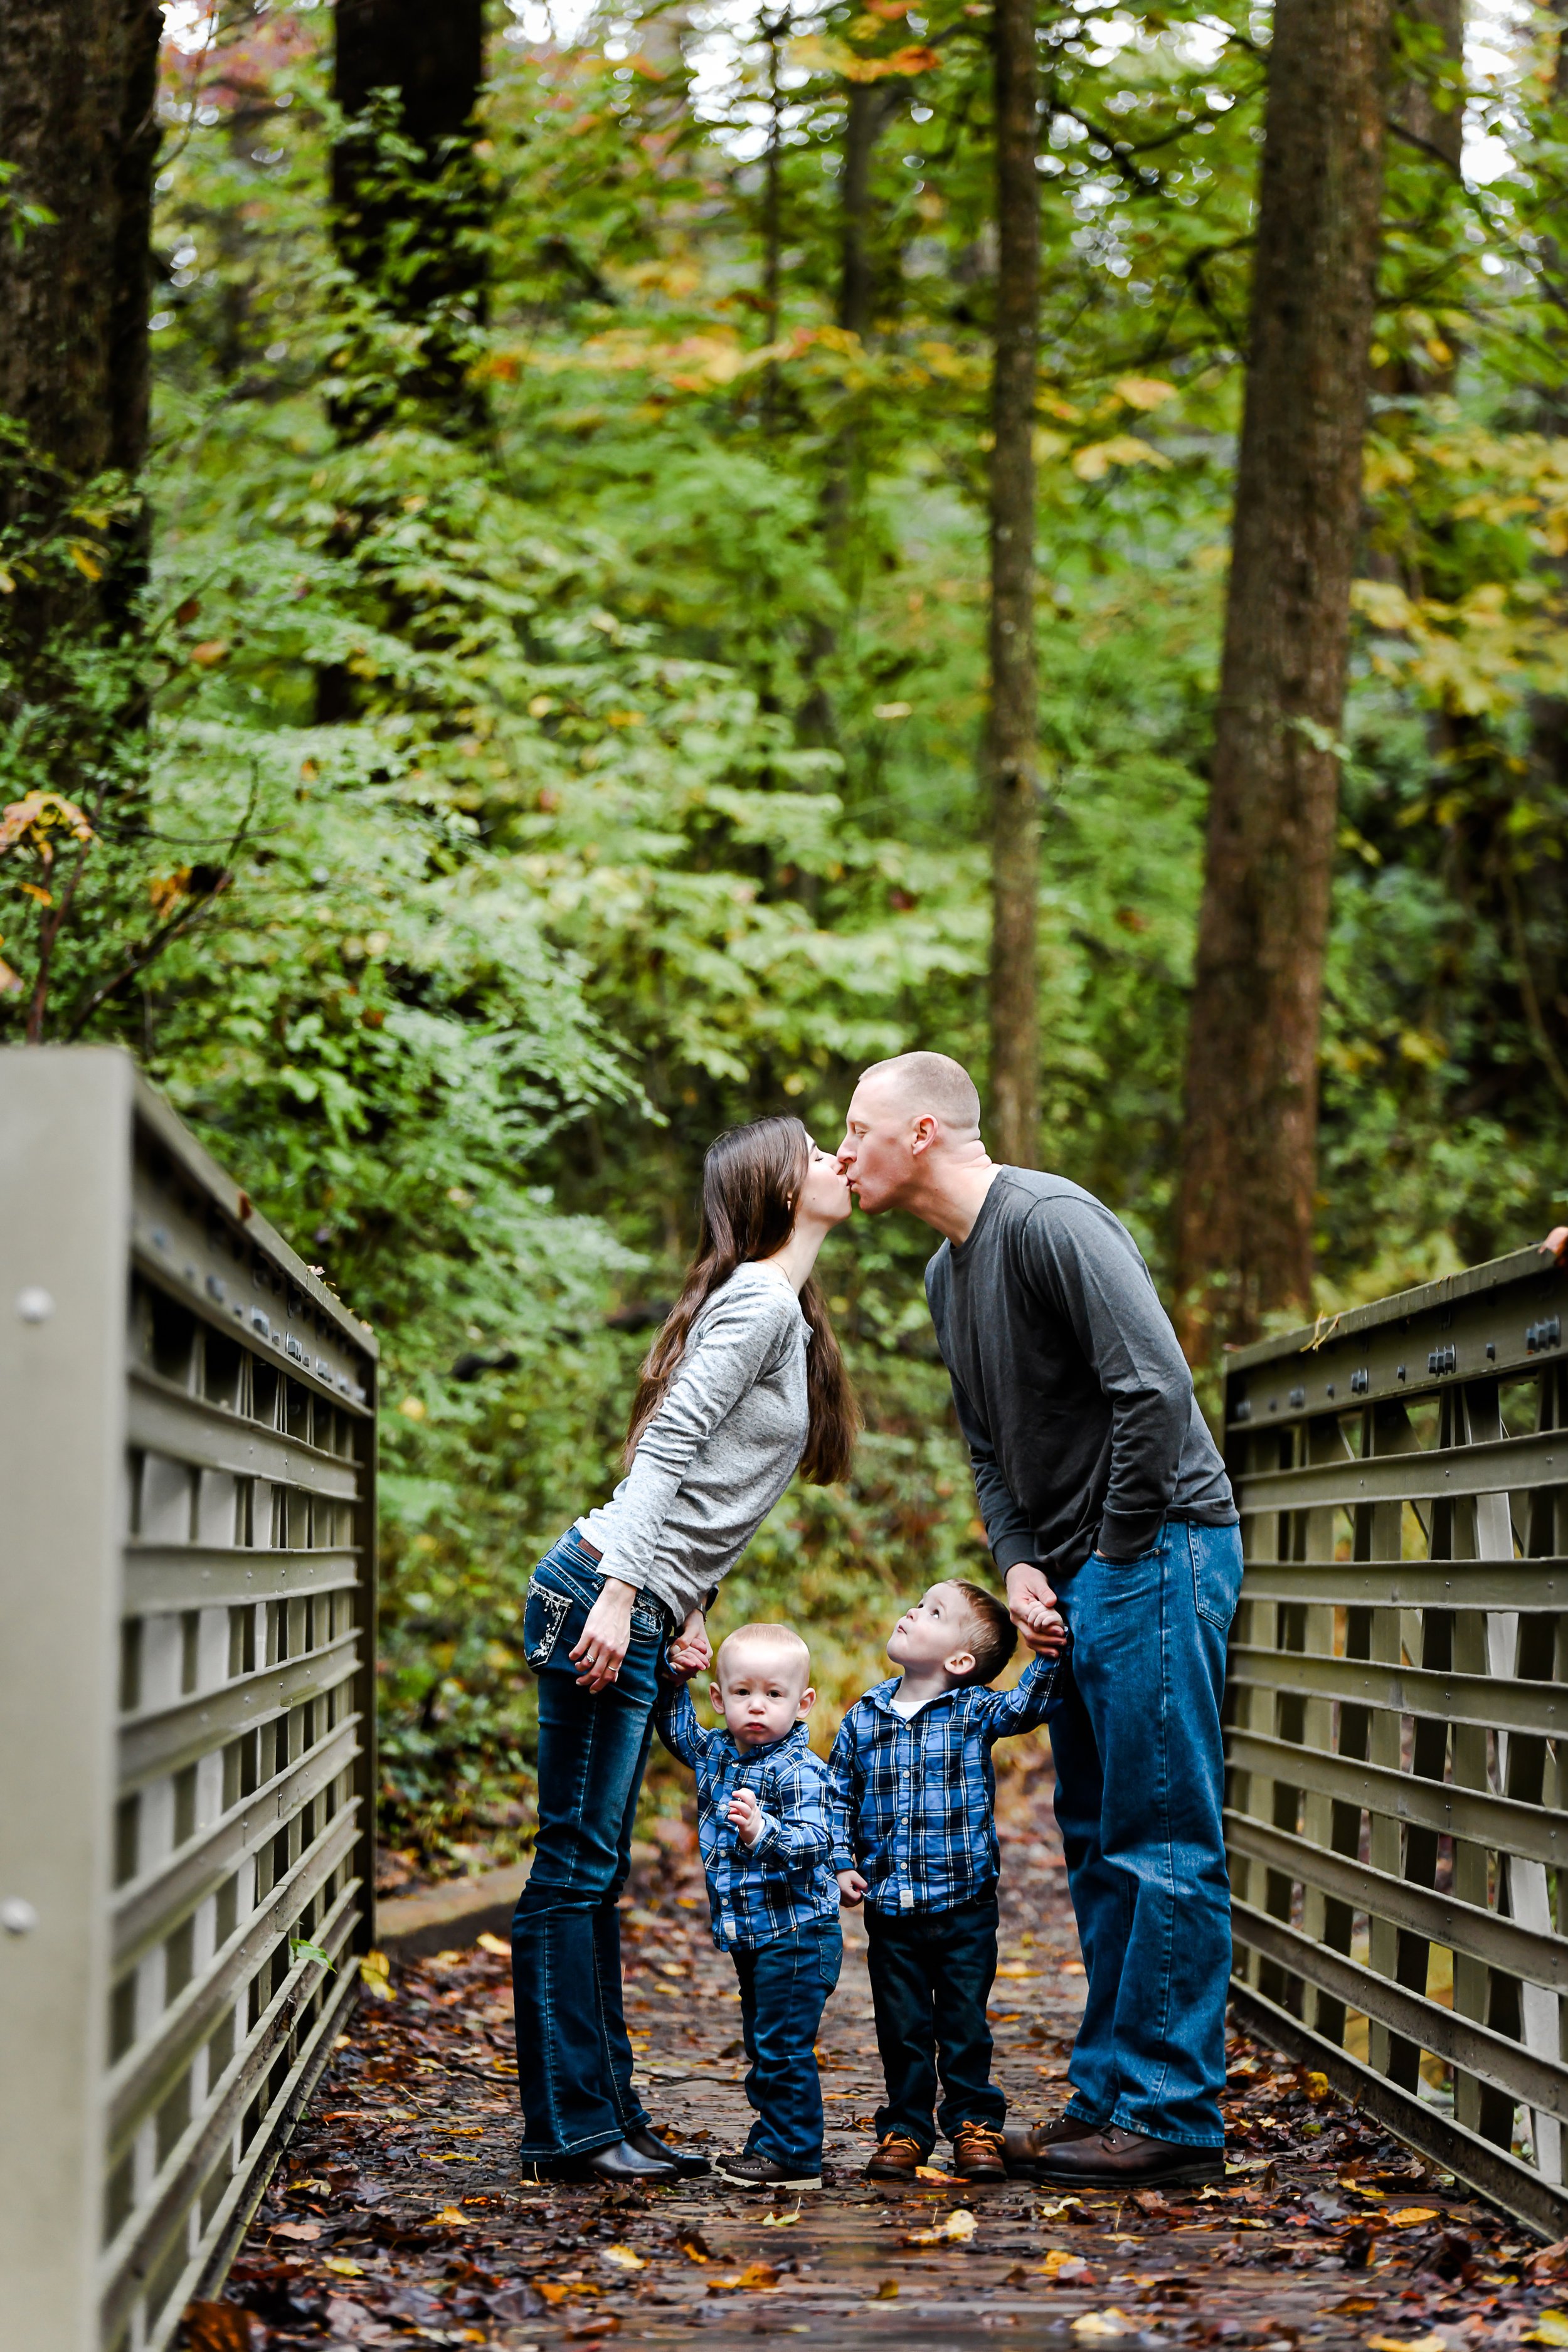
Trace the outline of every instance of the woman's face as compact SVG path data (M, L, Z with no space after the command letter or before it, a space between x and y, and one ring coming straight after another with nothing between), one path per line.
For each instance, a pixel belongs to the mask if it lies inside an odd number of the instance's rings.
M796 1221L805 1216L828 1225L840 1222L851 1214L852 1202L847 1179L835 1156L823 1150L812 1141L806 1175L796 1205Z

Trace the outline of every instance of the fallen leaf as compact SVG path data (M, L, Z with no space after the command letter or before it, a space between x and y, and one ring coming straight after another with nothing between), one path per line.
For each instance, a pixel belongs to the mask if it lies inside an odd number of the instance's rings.
M1053 2220L1070 2215L1078 2219L1087 2219L1087 2211L1079 2198L1069 2195L1058 2200L1042 2202L1035 2208L1037 2219Z
M1366 2340L1370 2352L1447 2352L1447 2339L1440 2333L1434 2330L1415 2338L1399 2338L1383 2335L1373 2336ZM1563 2335L1537 2337L1532 2340L1568 2345L1568 2324L1564 2325Z
M712 2261L712 2252L697 2224L687 2224L676 2232L676 2242L690 2261L704 2264Z
M457 2206L448 2206L429 2217L434 2224L452 2226L472 2226L469 2217L464 2215Z
M901 2242L911 2245L931 2245L954 2242L965 2242L975 2235L977 2228L976 2215L969 2209L956 2208L932 2227L906 2233Z
M1352 2295L1343 2299L1329 2307L1335 2313L1351 2315L1370 2314L1380 2307L1376 2299Z
M918 2166L916 2169L916 2179L935 2183L956 2185L961 2177L949 2174L940 2168L929 2166Z
M1537 2315L1534 2329L1524 2336L1523 2341L1559 2347L1568 2346L1568 2315L1553 2308L1548 2308Z
M761 2217L763 2227L787 2227L798 2224L802 2217L800 2205L790 2213L779 2213L770 2212Z
M183 2315L183 2341L187 2352L249 2352L253 2338L250 2315L243 2309L229 2304L203 2301L187 2305Z
M876 2300L889 2300L897 2298L900 2291L898 2281L889 2278L881 2280L878 2284L869 2299Z
M272 2225L269 2233L273 2236L298 2242L310 2242L321 2237L321 2226L316 2222L283 2221Z
M619 2315L613 2314L605 2314L574 2326L566 2330L567 2340L578 2340L605 2337L619 2331L621 2325Z
M1328 2077L1321 2073L1309 2071L1302 2076L1302 2085L1309 2098L1314 2102L1321 2102L1328 2099L1332 2094Z
M1146 2215L1155 2217L1169 2214L1171 2208L1168 2200L1157 2189L1134 2192L1131 2200L1136 2209Z
M1436 2210L1412 2206L1396 2210L1387 2217L1392 2227L1415 2227L1439 2218Z
M1068 2284L1087 2284L1092 2282L1092 2274L1087 2261L1068 2250L1052 2248L1039 2267L1042 2274L1054 2282Z
M603 2250L603 2260L614 2267L626 2271L637 2271L647 2267L646 2260L636 2252L631 2246L622 2243L613 2243Z
M736 2283L742 2289L749 2291L768 2291L778 2287L779 2274L773 2264L760 2261L748 2265L741 2273Z
M1024 1962L1009 1962L999 1965L996 1971L998 1977L1011 1979L1033 1979L1040 1977L1045 1972Z
M479 1948L496 1957L510 1959L511 1955L510 1945L489 1931L485 1931L477 1938Z
M1119 2307L1111 2306L1101 2312L1091 2311L1081 2314L1070 2323L1074 2336L1090 2338L1116 2337L1137 2332L1138 2324Z
M328 2257L323 2260L322 2267L327 2271L342 2276L357 2277L363 2275L363 2266L345 2257Z

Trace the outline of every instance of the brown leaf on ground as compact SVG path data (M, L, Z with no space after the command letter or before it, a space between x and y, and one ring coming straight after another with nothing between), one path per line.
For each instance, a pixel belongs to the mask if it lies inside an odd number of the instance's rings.
M186 2352L250 2352L254 2338L250 2315L238 2306L227 2303L198 2302L188 2305L183 2316L181 2341Z

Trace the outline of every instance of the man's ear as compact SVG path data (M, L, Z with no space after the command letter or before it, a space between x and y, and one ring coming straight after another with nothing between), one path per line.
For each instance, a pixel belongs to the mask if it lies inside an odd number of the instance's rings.
M939 1124L935 1118L929 1113L921 1115L914 1122L910 1137L910 1148L913 1154L923 1154L936 1139Z
M962 1679L973 1674L977 1661L973 1650L962 1649L952 1654L943 1661L943 1670L956 1678Z
M801 1694L797 1708L797 1718L804 1719L815 1703L816 1695L814 1686L807 1685Z

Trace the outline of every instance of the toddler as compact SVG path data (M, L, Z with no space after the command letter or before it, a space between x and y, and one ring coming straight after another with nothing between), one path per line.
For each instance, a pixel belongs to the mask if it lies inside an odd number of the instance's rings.
M846 1906L865 1903L875 2025L888 2095L875 2120L879 2144L867 2168L872 2179L910 2180L931 2155L939 2075L943 2099L935 2121L953 2144L955 2171L971 2181L1004 2179L1005 2095L991 2083L992 2042L985 2011L996 1969L998 1849L994 1825L994 1741L1037 1728L1058 1708L1055 1656L1035 1658L1012 1692L987 1687L1013 1656L1017 1639L1005 1602L966 1580L938 1581L897 1622L886 1652L901 1672L858 1700L846 1716L829 1761L832 1857ZM1054 1612L1042 1613L1040 1626L1061 1627Z
M716 2170L739 2186L767 2190L820 2187L824 2117L815 2045L822 2011L840 1973L839 1889L829 1864L826 1767L808 1746L804 1721L815 1701L807 1644L784 1625L758 1623L738 1628L720 1645L710 1696L726 1727L709 1731L700 1726L687 1688L666 1686L656 1707L656 1725L668 1748L697 1773L700 1845L707 1878L714 1942L732 1954L741 1989L743 2043L750 2064L744 2088L756 2117L742 2152L718 2159Z

